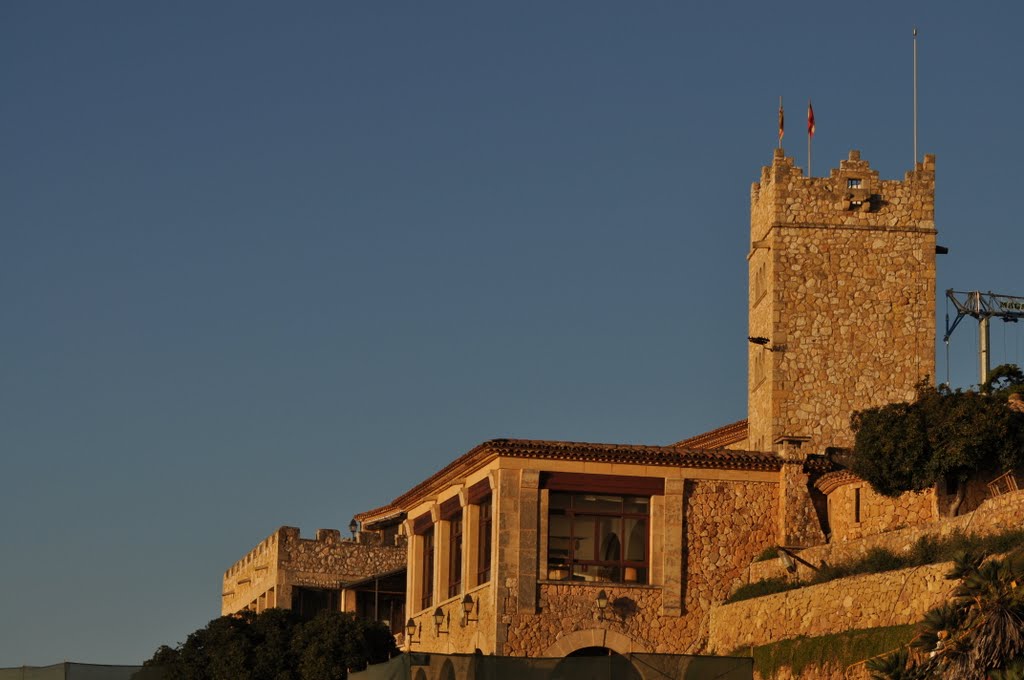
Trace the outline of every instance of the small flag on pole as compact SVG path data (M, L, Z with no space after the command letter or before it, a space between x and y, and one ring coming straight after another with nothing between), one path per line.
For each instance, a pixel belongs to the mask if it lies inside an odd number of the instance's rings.
M815 133L815 121L813 109L812 105L809 99L807 119L808 129L808 136L813 137Z
M780 148L784 134L784 114L782 101L782 97L780 95L780 100L778 114L778 140Z

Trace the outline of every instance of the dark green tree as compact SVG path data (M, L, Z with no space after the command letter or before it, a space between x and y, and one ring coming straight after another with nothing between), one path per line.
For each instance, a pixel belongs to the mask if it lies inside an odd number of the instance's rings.
M383 626L358 620L352 614L324 611L305 624L293 639L293 649L297 657L297 666L302 680L331 680L345 676L346 670L362 670L370 663L386 661L389 657L388 653L394 646L394 639Z
M1024 372L1015 364L1003 364L996 367L990 371L988 380L984 386L984 391L994 394L1002 394L1007 395L1014 392L1024 392Z
M398 651L390 631L382 623L357 620L354 615L337 612L323 612L306 623L288 611L269 608L258 615L250 612L221 617L189 635L185 642L174 648L162 645L146 663L137 680L286 680L339 680L347 677L348 670L363 669L367 664L385 661Z
M856 436L850 468L880 493L893 498L906 491L921 491L943 481L953 482L958 490L948 513L954 515L963 499L966 480L981 470L1008 470L1021 467L1024 462L1024 414L1008 408L1005 394L990 394L933 387L921 384L915 402L892 404L853 413L851 426Z

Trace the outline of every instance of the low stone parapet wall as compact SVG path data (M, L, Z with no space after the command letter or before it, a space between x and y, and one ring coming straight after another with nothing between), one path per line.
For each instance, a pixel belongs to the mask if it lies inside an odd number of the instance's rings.
M801 636L815 636L849 630L914 623L920 620L924 613L944 602L958 585L958 581L944 578L953 565L948 562L882 573L849 577L785 592L714 607L711 612L709 647L713 653L726 654L743 647L769 644L779 640Z
M926 536L944 537L958 531L971 534L988 535L1011 529L1024 527L1024 491L1018 491L985 500L975 511L952 518L942 518L934 521L844 542L836 542L807 548L799 552L800 558L815 565L820 565L823 561L835 565L857 560L874 548L883 548L896 553L906 552L919 540ZM754 582L768 578L807 579L814 573L811 569L798 563L796 573L789 574L777 558L751 563L749 571L749 581Z
M287 573L290 584L329 588L338 588L344 583L394 571L405 567L407 557L405 548L394 546L366 545L347 538L341 538L339 530L319 529L315 539L301 539L299 529L292 527L282 527L278 532L279 560L278 569Z

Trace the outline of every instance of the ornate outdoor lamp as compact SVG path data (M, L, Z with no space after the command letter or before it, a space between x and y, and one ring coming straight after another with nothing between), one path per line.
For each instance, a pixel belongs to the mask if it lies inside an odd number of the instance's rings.
M599 617L602 621L604 618L604 613L609 603L609 600L606 591L602 589L597 595L596 600L596 605L599 611Z
M418 628L417 623L411 618L409 618L406 624L405 629L406 635L410 645L414 643L416 635Z
M478 621L478 618L470 618L470 614L476 609L478 614L479 599L474 601L473 597L467 593L461 602L462 612L462 617L461 626L465 627L469 621Z
M435 634L449 634L450 630L450 616L443 611L441 607L437 607L433 613L433 617L435 625ZM442 630L441 625L447 623L448 629L446 630Z

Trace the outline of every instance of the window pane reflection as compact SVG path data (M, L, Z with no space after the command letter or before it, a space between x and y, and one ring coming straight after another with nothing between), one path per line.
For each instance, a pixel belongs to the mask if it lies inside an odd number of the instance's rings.
M648 522L650 499L646 497L585 493L555 492L549 493L548 556L548 580L605 581L635 583L648 583Z

